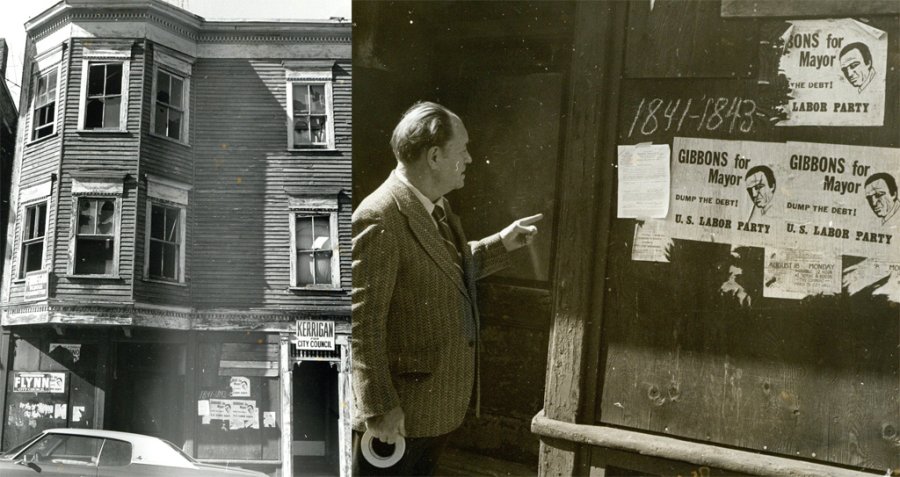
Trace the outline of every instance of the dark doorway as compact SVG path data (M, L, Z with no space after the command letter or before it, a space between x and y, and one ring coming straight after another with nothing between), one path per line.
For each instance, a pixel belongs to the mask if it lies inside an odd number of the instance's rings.
M305 361L295 364L293 371L293 440L294 476L339 476L338 405L338 377L337 362L317 361Z
M144 343L120 342L115 345L116 358L113 378L108 397L109 418L104 428L159 437L180 446L184 443L183 405L184 399L185 349L184 344L172 343Z

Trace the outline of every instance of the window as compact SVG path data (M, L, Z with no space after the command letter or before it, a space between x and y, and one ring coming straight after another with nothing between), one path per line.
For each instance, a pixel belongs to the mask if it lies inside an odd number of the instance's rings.
M25 207L25 219L23 224L21 262L20 271L20 277L24 277L27 273L37 271L43 270L47 211L47 201Z
M83 55L78 129L82 130L115 131L125 131L127 123L128 91L131 51L133 41L111 40L93 41L83 46Z
M54 66L50 71L37 75L35 78L33 89L34 93L32 125L32 141L52 135L55 129L58 74L58 69Z
M298 288L336 288L340 286L340 262L338 250L337 219L338 202L336 194L329 197L290 197L291 213L291 286Z
M113 275L116 255L116 224L117 200L113 198L79 197L78 202L77 225L75 243L75 259L74 274L79 275Z
M102 467L118 467L130 465L132 457L132 445L127 442L109 439L106 439L103 445L99 459L99 465Z
M147 174L147 199L144 263L143 279L181 283L185 282L185 260L184 253L186 238L185 227L189 185L157 176Z
M332 269L333 248L331 236L330 215L318 215L312 216L296 215L295 220L296 267L295 286L332 285L333 278Z
M103 439L99 438L51 433L46 435L26 450L18 458L26 458L36 464L63 464L73 466L85 466L96 467Z
M121 116L122 100L122 63L91 63L89 69L86 114L84 124L84 129L119 129Z
M324 84L300 84L294 83L292 87L293 109L293 144L295 148L315 146L328 147L328 118L329 118Z
M334 149L333 88L333 62L298 61L285 63L286 70L288 109L288 148L293 149Z
M159 204L151 204L149 263L148 274L150 278L175 281L179 281L179 275L181 248L181 209Z
M155 97L156 105L155 110L154 133L178 140L182 139L183 134L184 96L184 79L162 70L157 70L155 82Z

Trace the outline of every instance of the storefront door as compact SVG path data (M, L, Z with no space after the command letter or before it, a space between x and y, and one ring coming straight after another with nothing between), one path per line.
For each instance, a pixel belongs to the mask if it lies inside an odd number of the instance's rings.
M294 418L292 450L295 476L316 475L339 475L339 441L338 437L339 421L338 377L338 362L320 361L302 361L295 364L293 370L293 414Z

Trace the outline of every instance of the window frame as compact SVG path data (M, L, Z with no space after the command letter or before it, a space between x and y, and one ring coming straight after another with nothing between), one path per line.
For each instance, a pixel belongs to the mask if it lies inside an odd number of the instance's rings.
M59 115L60 81L60 72L59 63L49 68L35 72L32 76L31 113L30 134L30 142L35 142L55 135L57 131L56 125ZM39 83L42 78L47 77L52 74L56 76L56 82L55 89L52 100L48 97L48 102L38 105L39 93ZM37 127L38 114L38 110L46 108L52 104L54 112L53 119L45 124ZM44 130L49 128L50 132L43 136L37 137L38 129Z
M290 289L299 290L335 290L341 288L341 276L337 197L331 198L292 198L289 214L290 248ZM318 216L329 216L329 237L331 244L331 282L326 284L299 284L299 267L297 256L301 251L297 249L297 219Z
M81 88L79 96L78 132L86 133L97 132L101 133L118 132L128 132L127 125L129 105L131 54L132 42L115 42L117 43L95 47L83 46L84 50L81 71ZM122 64L121 87L121 99L119 115L119 124L117 128L109 127L89 128L85 127L87 111L89 76L91 65L107 64Z
M285 64L286 96L287 149L293 151L330 151L335 149L333 73L334 61L324 62L293 62ZM326 139L325 143L309 144L294 144L294 85L314 86L319 85L324 86L326 109L325 133Z
M49 231L50 203L49 197L44 197L22 204L22 224L20 232L18 268L17 279L24 279L30 274L37 274L47 271L46 263L47 253L47 236ZM29 225L28 210L44 205L44 213L44 234L38 239L26 239L25 235ZM42 246L41 267L37 270L26 271L26 264L27 260L26 247L37 243L42 241Z
M189 203L188 193L191 189L190 185L153 175L147 173L147 193L144 235L144 254L142 280L174 285L184 285L186 281L187 210ZM179 228L179 255L177 263L177 279L173 280L161 277L154 277L150 275L150 254L152 219L152 211L154 205L172 208L179 210L178 224Z
M29 94L30 95L28 121L28 135L26 141L26 146L56 136L59 128L60 105L62 96L62 61L64 45L63 43L36 57L31 67L31 80ZM39 138L35 137L36 102L37 80L42 76L47 75L54 71L56 75L56 92L54 100L54 120L48 124L53 126L51 132L45 136Z
M75 278L120 278L119 271L120 262L123 183L123 179L119 178L96 176L73 177L72 190L72 205L70 223L67 276ZM113 219L113 231L112 235L114 242L112 272L101 274L76 274L75 267L77 258L78 224L80 200L113 200L115 208Z
M190 147L190 98L192 67L190 62L159 50L161 46L157 45L153 55L154 60L151 96L152 103L149 127L150 135ZM168 109L179 109L167 103L159 103L156 94L159 76L160 72L182 80L182 107L180 111L182 115L180 137L177 139L156 131L156 117L158 104L164 104Z
M47 265L48 247L48 236L51 230L50 218L51 214L53 181L47 181L20 190L17 219L19 230L15 236L19 241L13 252L20 254L12 260L11 267L15 268L13 277L17 281L25 280L28 275L46 272L50 269ZM45 218L45 233L43 239L44 243L41 262L42 269L24 273L24 260L25 224L27 217L27 209L41 203L46 203Z

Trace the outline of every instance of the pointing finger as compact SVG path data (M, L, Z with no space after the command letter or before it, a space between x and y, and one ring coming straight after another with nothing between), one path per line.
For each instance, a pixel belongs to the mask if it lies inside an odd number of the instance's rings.
M539 221L543 219L543 215L544 214L540 213L538 214L520 219L517 221L519 225L530 225Z

